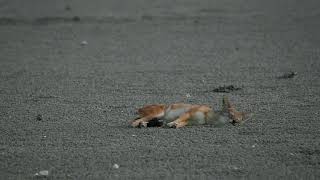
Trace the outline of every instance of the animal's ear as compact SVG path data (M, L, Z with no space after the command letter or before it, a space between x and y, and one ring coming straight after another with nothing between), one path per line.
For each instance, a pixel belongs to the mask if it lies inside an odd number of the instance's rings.
M235 116L235 109L229 108L228 107L228 111L231 116Z
M233 106L230 102L228 97L224 95L223 97L222 104L222 111L225 112L229 112L230 110L228 109L233 108Z
M223 96L222 103L222 110L223 112L227 112L228 110L228 108L226 104L227 100L228 100L226 96Z

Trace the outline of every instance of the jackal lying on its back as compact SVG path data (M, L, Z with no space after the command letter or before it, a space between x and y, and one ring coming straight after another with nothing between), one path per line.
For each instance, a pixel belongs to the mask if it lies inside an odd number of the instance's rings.
M161 126L166 125L169 127L173 127L178 128L186 126L194 125L198 125L211 124L217 126L227 123L233 123L231 124L241 123L248 119L249 115L248 113L242 112L237 111L233 105L231 104L226 96L223 97L223 106L221 111L215 111L210 107L206 105L196 105L179 103L177 104L166 105L162 104L148 105L142 108L138 109L139 117L130 122L133 127L142 127Z

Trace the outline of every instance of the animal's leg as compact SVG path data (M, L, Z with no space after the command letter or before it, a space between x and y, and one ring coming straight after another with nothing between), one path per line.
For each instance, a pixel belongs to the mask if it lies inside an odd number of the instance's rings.
M178 128L186 126L188 123L189 118L191 117L191 113L189 111L183 114L177 119L174 121L167 124L167 126L172 127Z
M141 118L142 117L138 117L132 120L129 120L128 123L131 124L135 121Z
M143 117L135 120L131 123L131 126L135 127L144 126L142 127L147 127L148 122L153 119L157 117L151 116L145 116L147 117Z

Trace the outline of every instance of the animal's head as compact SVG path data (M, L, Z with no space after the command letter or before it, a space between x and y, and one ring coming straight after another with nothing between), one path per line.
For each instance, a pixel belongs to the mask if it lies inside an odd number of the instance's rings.
M237 123L242 123L244 122L253 116L253 113L241 112L237 111L234 106L234 105L231 104L227 96L223 96L223 100L222 104L223 104L222 108L222 112L230 118L230 122L235 125Z

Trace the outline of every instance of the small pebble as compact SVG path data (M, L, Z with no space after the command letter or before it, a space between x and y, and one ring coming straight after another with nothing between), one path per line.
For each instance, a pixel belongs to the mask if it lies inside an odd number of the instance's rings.
M65 8L65 10L70 11L71 9L70 5L66 5Z
M83 45L83 46L88 44L88 42L87 41L83 41L82 40L81 45Z
M290 79L296 77L294 76L298 76L296 75L299 73L295 72L291 71L293 72L286 73L279 77L277 78L282 79Z
M36 120L41 121L42 120L42 116L43 115L39 114L36 116Z
M239 167L233 166L234 171L235 170L239 170Z
M136 137L136 135L134 134L131 136Z
M47 170L42 170L37 173L35 173L35 176L48 176L49 175L49 171Z
M75 16L71 19L76 22L80 21L80 17L79 16Z
M257 144L254 144L250 147L255 148Z
M240 170L240 168L234 165L229 166L230 169L236 170Z
M113 168L118 169L120 166L118 164L114 164L113 167Z

